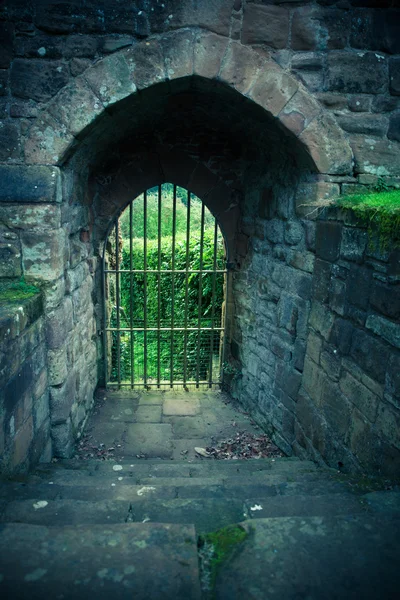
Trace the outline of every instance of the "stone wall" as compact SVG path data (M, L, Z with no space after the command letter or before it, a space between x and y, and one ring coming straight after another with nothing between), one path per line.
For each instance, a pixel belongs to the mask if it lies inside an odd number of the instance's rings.
M236 394L273 433L284 450L312 453L331 463L340 462L350 468L392 469L387 462L363 459L350 427L345 440L335 433L334 415L304 385L312 360L325 385L343 386L341 371L335 376L335 362L327 359L332 339L324 339L319 360L309 354L310 339L324 338L315 326L318 302L329 312L328 301L318 299L312 286L319 276L320 261L330 261L316 253L315 226L308 203L363 189L381 177L386 185L400 185L400 54L398 28L400 11L395 0L204 0L107 1L7 0L0 6L0 256L0 277L22 277L41 286L44 305L43 323L48 357L48 377L53 449L58 456L68 456L85 423L101 373L102 296L99 258L108 226L125 203L148 187L167 181L193 189L216 214L227 237L232 273L234 312L230 314L231 356L241 373L231 382ZM376 327L389 327L364 309L366 321L361 325L357 311L339 317L368 336L378 336ZM314 404L320 419L319 436L328 431L324 448L310 430ZM386 260L378 260L376 269L365 259L365 269L383 277ZM343 370L362 361L350 352L340 363ZM341 275L332 285L334 297L348 285ZM394 384L389 373L388 388L381 392L383 406L389 406L388 391ZM393 449L396 434L377 433ZM371 432L372 440L382 421L379 408ZM337 457L329 445L346 449L346 459ZM382 292L396 296L393 280ZM333 244L339 235L333 227L327 237ZM361 379L355 366L351 374L359 384ZM398 317L381 314L395 324ZM395 417L395 401L389 407Z
M0 473L8 473L26 471L40 460L50 460L52 452L50 432L49 388L48 384L47 355L42 299L39 293L33 298L1 307L0 312L0 335L2 342L0 353Z
M2 184L0 194L0 230L4 240L0 247L7 255L0 265L1 277L21 276L41 287L43 299L43 314L40 321L42 334L46 348L46 375L49 387L49 398L51 417L51 431L54 452L59 456L67 456L71 453L74 440L81 431L93 399L93 394L97 381L97 352L95 343L96 329L91 291L93 286L91 250L87 241L87 211L81 204L75 205L67 200L62 202L63 194L68 199L68 181L64 177L64 191L62 187L60 170L56 167L38 166L25 167L15 166L0 166L0 173ZM15 349L18 355L19 348L17 339ZM21 356L25 352L21 346Z
M249 252L243 257L242 268L233 275L233 295L235 303L235 318L231 345L232 363L237 369L231 384L234 394L285 452L315 459L349 471L369 471L395 475L400 468L400 388L398 376L400 362L400 250L379 251L379 241L351 214L330 207L313 213L315 221L298 217L290 201L284 210L282 201L271 211L272 202L269 198L266 218L257 218L242 224L242 235L248 237ZM297 198L304 199L304 186L299 184ZM261 194L260 208L265 204ZM300 206L300 214L308 210Z

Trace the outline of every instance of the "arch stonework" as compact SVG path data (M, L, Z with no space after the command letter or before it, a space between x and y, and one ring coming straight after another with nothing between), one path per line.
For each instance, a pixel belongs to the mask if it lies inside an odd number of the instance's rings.
M316 172L324 174L349 174L352 169L352 151L342 131L335 121L300 83L290 75L272 59L251 48L216 34L188 28L148 39L100 60L63 88L47 105L30 129L25 139L24 150L26 164L62 165L78 145L84 141L86 133L93 127L100 116L106 121L112 118L112 111L118 103L158 83L180 80L195 76L224 83L263 109L294 135L305 147L314 163Z

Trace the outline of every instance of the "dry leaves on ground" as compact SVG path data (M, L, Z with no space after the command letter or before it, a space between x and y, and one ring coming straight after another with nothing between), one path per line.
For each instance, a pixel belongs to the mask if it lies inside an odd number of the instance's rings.
M244 431L239 431L235 436L220 442L215 446L210 446L205 449L209 456L219 460L229 460L257 458L283 457L284 455L266 434L257 435Z

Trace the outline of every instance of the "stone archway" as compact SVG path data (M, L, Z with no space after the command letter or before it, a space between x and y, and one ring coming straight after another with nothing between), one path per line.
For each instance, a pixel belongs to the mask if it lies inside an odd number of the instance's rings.
M236 42L229 42L226 38L199 30L185 29L147 40L103 59L91 67L60 91L41 114L30 130L25 141L25 159L27 164L41 164L62 165L85 139L97 122L97 127L106 127L119 103L158 83L179 81L184 89L186 79L193 76L221 82L257 104L295 136L304 145L313 161L317 172L331 174L348 174L351 170L352 153L342 131L331 116L324 112L321 106L301 84L285 72L274 60Z
M284 273L277 257L270 257L273 270L270 281L263 272L263 256L270 240L278 239L283 225L277 222L281 217L287 222L289 245L298 238L304 244L304 234L293 213L293 190L304 173L346 175L351 171L351 150L338 126L304 88L271 59L238 43L204 31L185 29L147 40L99 61L59 92L30 128L25 140L25 158L28 165L39 165L57 175L60 168L63 180L60 229L52 234L60 264L56 277L42 280L51 297L57 296L57 307L48 302L47 321L54 327L65 329L65 344L50 347L49 366L54 375L50 380L53 416L52 429L56 452L61 455L68 455L74 437L84 423L96 380L95 375L88 384L85 372L96 373L100 355L95 356L94 345L101 330L98 249L111 219L132 196L143 189L171 180L201 196L217 217L226 235L232 261L244 267L235 276L233 295L246 297L241 290L257 289L266 309L289 315L301 312L306 323L309 305L305 289L310 287L310 265L305 265L305 274L295 272L294 262L289 274ZM230 115L224 121L223 139L225 150L202 160L202 149L195 152L185 131L180 132L180 147L175 150L173 140L154 140L153 129L166 126L164 115L175 115L183 97L190 104L197 95L202 98L199 110L212 115L214 131L218 132L218 119L222 119L223 107L234 105L236 123L234 139L229 139ZM252 329L266 324L252 322L251 310L230 297L228 313L240 316L232 325L231 352L233 360L240 361L248 375L237 395L250 395L256 402L259 391L251 388L257 375L251 371L256 364ZM247 183L237 186L229 172L229 161L235 161L236 173L241 169L240 151L236 157L234 147L242 138L248 146L260 132L260 138L249 152ZM279 300L271 289L284 277L292 298ZM286 361L286 336L292 333L282 331L276 341L279 360ZM56 376L59 362L65 361L71 369L63 378ZM264 190L257 180L264 180L272 159L276 163ZM285 449L289 449L294 435L292 429L287 436ZM299 343L304 345L305 326L304 322ZM256 247L260 239L267 243L260 251ZM253 219L255 212L264 220L261 224ZM199 111L196 136L202 125ZM268 139L272 147L263 155ZM270 182L280 178L279 185ZM159 106L156 119L154 106Z

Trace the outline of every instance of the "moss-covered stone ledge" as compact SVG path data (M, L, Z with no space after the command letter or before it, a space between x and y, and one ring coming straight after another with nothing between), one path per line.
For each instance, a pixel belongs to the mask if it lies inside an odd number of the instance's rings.
M38 289L23 282L4 282L0 283L0 469L1 473L8 475L26 471L42 459L51 459L51 452L47 361L42 296Z

